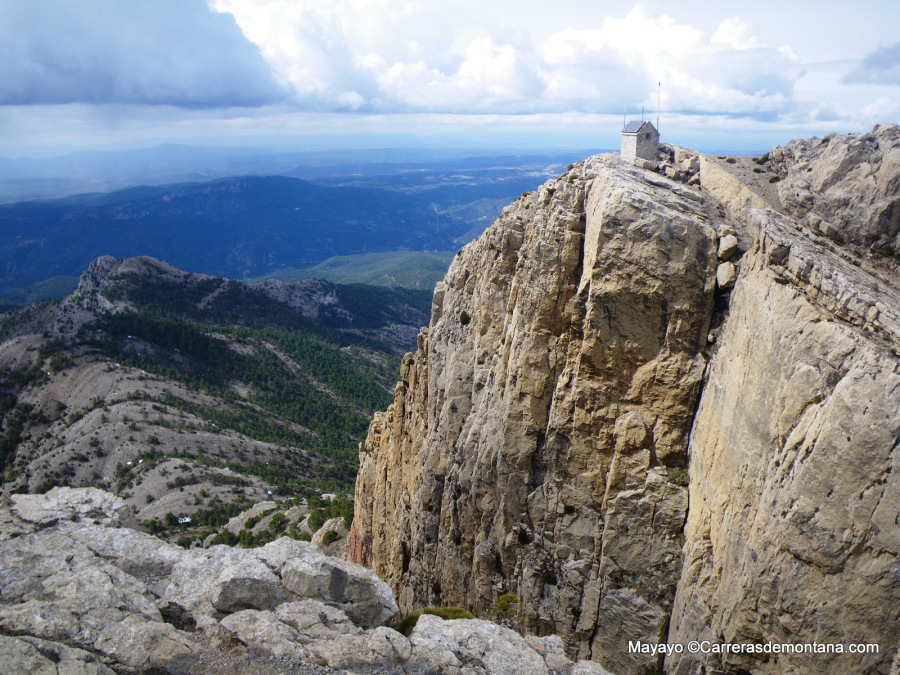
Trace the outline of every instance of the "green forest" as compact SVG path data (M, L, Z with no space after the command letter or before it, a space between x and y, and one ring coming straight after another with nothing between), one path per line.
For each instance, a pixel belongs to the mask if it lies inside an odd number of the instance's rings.
M232 429L253 439L319 453L331 460L322 479L327 483L347 489L355 478L358 442L362 441L373 411L388 406L398 364L398 357L359 329L375 328L391 320L391 303L424 305L422 292L356 286L340 287L342 305L351 311L354 332L341 331L347 317L326 317L315 323L287 305L246 284L207 278L189 287L160 278L129 278L104 292L109 300L126 300L134 311L106 314L80 331L79 340L110 360L168 378L211 395L229 404L213 410L173 398L160 402L189 411L222 428ZM286 490L299 488L288 459L281 466L244 464L240 471L257 475ZM217 289L213 302L203 303ZM239 383L244 395L235 392Z

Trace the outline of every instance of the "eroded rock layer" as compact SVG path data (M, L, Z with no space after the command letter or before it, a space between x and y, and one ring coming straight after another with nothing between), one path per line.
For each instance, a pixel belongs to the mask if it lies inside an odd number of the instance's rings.
M517 595L517 622L527 632L560 634L571 656L594 659L615 673L632 673L663 666L672 672L832 672L888 672L900 639L898 440L900 436L900 297L893 252L900 130L888 124L869 134L790 144L753 163L724 162L675 149L675 159L700 165L700 188L662 177L650 162L634 168L614 156L594 156L511 205L477 241L462 250L435 293L431 323L403 364L393 406L373 419L361 456L349 557L374 569L394 587L402 612L429 604L460 604L486 617L504 593ZM660 657L628 652L628 641L686 643L694 638L723 642L879 642L879 654L810 658L806 655ZM830 238L819 227L828 217L844 235ZM797 197L800 180L815 198ZM844 157L851 173L839 176Z
M370 570L326 555L317 546L284 537L253 550L222 546L185 550L128 527L131 513L122 500L98 489L55 488L45 495L15 495L0 502L0 668L3 672L102 675L150 673L162 675L266 675L285 672L295 675L510 675L610 675L599 664L567 660L560 637L524 637L506 627L478 619L445 620L433 615L424 616L405 634L384 625L398 610L391 589Z
M618 633L654 643L664 640L681 561L681 536L688 504L684 483L688 437L705 365L703 351L713 309L717 244L716 229L696 191L621 164L617 158L596 157L512 205L476 243L463 250L436 291L430 329L420 337L419 350L405 359L393 406L374 420L362 454L352 556L369 564L394 585L402 610L439 602L465 605L486 616L503 593L514 593L519 601L518 621L527 631L560 633L573 653L615 665L643 663L642 657L621 658Z
M898 557L900 550L900 481L897 444L900 433L900 367L892 352L900 336L900 299L897 289L846 263L833 252L795 236L790 220L757 212L756 248L743 258L741 279L732 296L731 309L695 421L691 446L690 512L685 533L685 556L669 638L676 644L696 639L740 643L879 643L879 655L805 655L761 660L733 655L699 659L686 655L670 660L671 672L693 673L698 664L744 667L755 673L780 673L790 663L804 672L885 672L900 639L900 595Z

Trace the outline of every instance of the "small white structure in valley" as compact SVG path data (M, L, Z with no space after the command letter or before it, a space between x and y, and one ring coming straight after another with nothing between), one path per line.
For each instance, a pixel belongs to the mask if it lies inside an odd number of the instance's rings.
M621 158L630 161L639 158L652 161L657 159L659 146L659 133L650 121L629 121L622 130L621 151Z

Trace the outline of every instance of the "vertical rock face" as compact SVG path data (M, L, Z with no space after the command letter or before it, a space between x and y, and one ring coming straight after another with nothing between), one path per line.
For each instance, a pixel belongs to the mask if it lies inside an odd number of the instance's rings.
M393 406L373 420L361 457L350 555L390 581L403 612L428 604L462 605L488 616L504 592L518 596L516 620L528 633L559 633L570 656L593 659L617 674L664 667L668 672L888 672L900 644L900 281L890 256L897 234L894 213L900 187L900 130L888 125L865 135L796 142L775 150L749 183L724 162L702 158L699 191L607 157L594 157L508 207L480 239L463 249L436 291L430 328L419 335L418 351L405 357ZM677 654L665 658L628 652L629 640L647 644L728 643L878 643L878 653ZM733 273L716 291L716 271L726 264Z
M463 250L436 291L430 330L421 334L418 351L404 360L394 405L373 420L361 457L351 556L370 565L396 588L402 611L430 603L463 604L486 616L502 593L518 595L518 621L529 632L562 634L571 653L616 667L643 663L644 657L622 655L621 636L663 642L682 558L680 536L686 515L685 465L688 437L705 363L702 353L712 312L717 239L697 192L624 165L614 158L594 158L512 205L478 241Z
M737 655L714 657L677 655L667 663L673 673L694 673L699 665L750 669L755 673L781 673L787 664L812 672L885 672L900 639L900 526L900 482L897 445L900 434L900 368L891 351L900 340L900 296L896 285L887 286L865 270L847 264L836 252L799 238L787 218L757 212L754 250L744 256L742 277L732 296L730 311L694 423L691 447L690 503L684 562L669 637L674 644L704 639L720 643L880 643L878 655L779 655L767 660Z

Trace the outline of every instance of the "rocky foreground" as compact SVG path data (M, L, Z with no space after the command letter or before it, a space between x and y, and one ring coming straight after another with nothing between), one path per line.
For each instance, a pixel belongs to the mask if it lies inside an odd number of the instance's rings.
M244 673L248 674L404 673L602 675L606 672L591 662L573 663L565 657L559 637L525 638L505 627L482 620L445 620L424 614L408 638L385 625L398 610L391 589L370 570L323 554L314 544L282 538L258 549L238 549L225 546L185 550L128 527L131 512L120 498L96 489L55 488L45 495L15 495L0 508L0 670L9 673L99 674L116 673Z
M512 204L480 238L462 250L435 291L430 327L419 335L418 350L404 358L393 405L375 417L362 450L349 557L373 568L395 588L402 611L424 604L458 604L484 617L504 593L518 596L517 620L528 632L560 635L571 657L591 659L618 673L886 673L900 664L900 469L900 127L886 124L868 133L796 141L758 158L707 157L683 148L666 148L659 162L626 163L615 154L591 157ZM665 646L686 645L693 639L724 643L878 643L877 654L659 654ZM628 640L638 640L659 650L629 652Z

